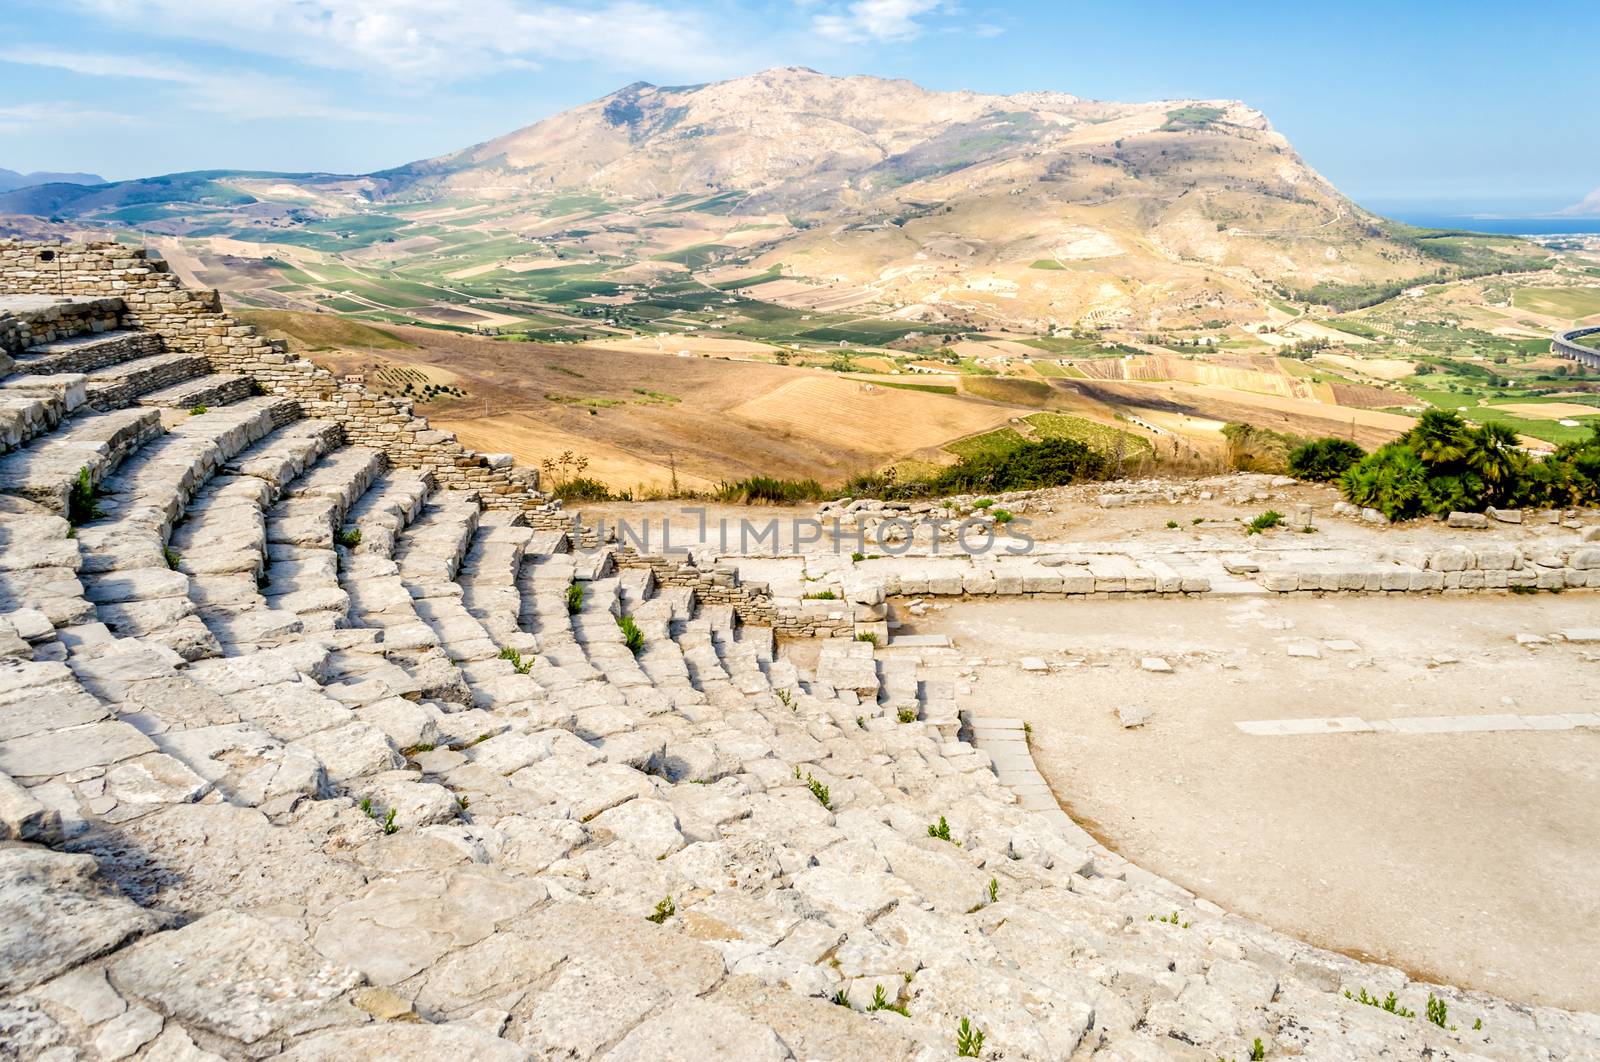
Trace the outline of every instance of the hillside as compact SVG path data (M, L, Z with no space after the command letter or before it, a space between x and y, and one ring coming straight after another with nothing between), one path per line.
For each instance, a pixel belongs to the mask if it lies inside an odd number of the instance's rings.
M641 83L463 151L364 176L207 171L88 187L59 184L0 195L0 211L198 240L194 281L252 295L262 306L305 308L284 283L307 284L336 311L403 310L423 300L371 298L355 278L314 268L315 262L390 269L445 289L444 303L523 299L550 306L551 288L581 281L580 298L619 296L629 304L665 284L734 289L781 307L971 328L1167 327L1257 319L1273 295L1306 294L1337 305L1395 293L1410 280L1501 268L1527 247L1510 240L1464 248L1428 242L1361 210L1307 165L1261 113L1237 101L1100 102L1046 92L1006 96L930 91L907 82L786 68L710 85L664 88ZM545 324L524 304L412 319L438 324Z

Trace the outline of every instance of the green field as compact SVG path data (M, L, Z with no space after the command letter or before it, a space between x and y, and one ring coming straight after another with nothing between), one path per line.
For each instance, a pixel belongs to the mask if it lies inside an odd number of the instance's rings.
M1561 288L1530 288L1515 289L1512 299L1514 306L1536 313L1569 319L1573 321L1600 313L1600 288L1581 287Z
M1153 446L1143 437L1083 418L1053 413L1037 413L1023 417L1024 432L1007 426L944 445L944 450L960 458L1004 454L1027 442L1048 439L1070 439L1081 442L1106 455L1115 454L1120 446L1123 458L1134 459L1155 454Z
M1038 438L1066 438L1075 439L1103 452L1114 452L1120 435L1124 454L1129 457L1155 453L1152 444L1144 437L1128 432L1122 432L1112 427L1082 418L1056 413L1037 413L1025 417L1024 421Z

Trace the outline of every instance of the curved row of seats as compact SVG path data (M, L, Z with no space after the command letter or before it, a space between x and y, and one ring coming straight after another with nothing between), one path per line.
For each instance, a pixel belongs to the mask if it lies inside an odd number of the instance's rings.
M65 397L99 372L101 403L137 402L170 388L143 343L120 341L127 368L101 342L39 352L36 366L76 370L0 467L0 824L18 843L0 845L0 926L0 988L5 1034L35 1054L62 1047L109 1057L484 1058L564 1057L937 1058L954 1056L962 1018L996 1057L1216 1058L1248 1055L1257 1036L1279 1053L1331 1058L1413 1053L1578 1057L1600 1040L1594 1020L1412 983L1402 973L1319 951L1207 908L1180 890L1096 861L1000 786L985 756L940 730L928 683L856 642L830 648L849 684L834 688L782 658L771 635L599 551L572 552L563 533L538 531L358 445L281 399L219 392L205 410L71 407ZM1420 1013L1429 990L1448 996L1456 1032L1345 1000L1344 989L1389 992Z

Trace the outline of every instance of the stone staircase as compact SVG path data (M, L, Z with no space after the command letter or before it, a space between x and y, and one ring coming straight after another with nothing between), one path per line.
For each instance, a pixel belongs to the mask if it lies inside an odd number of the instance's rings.
M808 670L781 653L773 632L600 549L575 553L565 532L527 526L526 517L347 441L337 420L305 418L297 402L219 385L201 413L140 403L212 373L162 383L147 345L111 328L62 336L46 312L0 388L0 410L24 409L0 463L0 1052L25 1058L736 1058L927 1059L953 1057L962 1019L984 1032L984 1058L1248 1058L1257 1037L1270 1057L1588 1058L1600 1047L1600 1019L1462 992L1314 948L1228 915L1099 848L1038 791L1005 720L971 721L995 757L959 737L954 690L923 675L911 648L831 638ZM1422 1013L1430 993L1447 1000L1456 1029L1402 1019L1344 997L1362 988ZM61 381L40 392L9 386L21 378Z

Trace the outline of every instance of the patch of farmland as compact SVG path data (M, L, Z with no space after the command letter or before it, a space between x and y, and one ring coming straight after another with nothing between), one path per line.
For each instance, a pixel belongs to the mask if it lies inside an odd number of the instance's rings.
M794 380L729 410L731 415L756 425L778 427L794 434L836 443L860 450L900 454L940 445L950 440L975 433L1008 421L1015 412L1007 408L964 401L959 398L883 387L821 374Z

